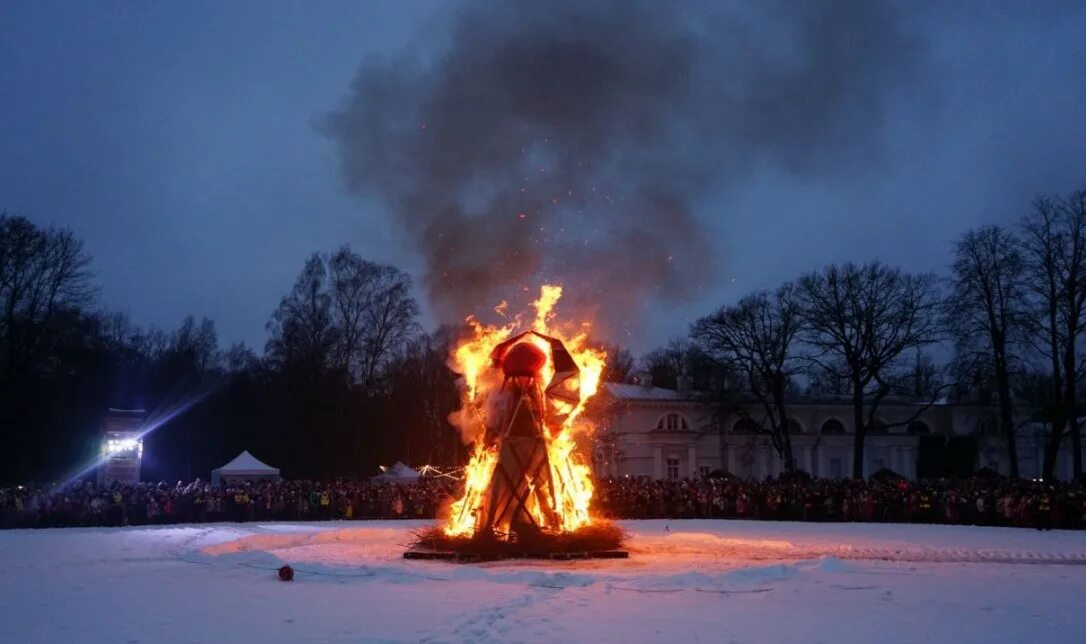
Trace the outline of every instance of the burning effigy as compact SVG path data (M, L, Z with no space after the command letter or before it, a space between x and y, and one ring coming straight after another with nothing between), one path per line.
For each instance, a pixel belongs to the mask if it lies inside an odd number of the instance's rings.
M570 333L554 321L554 310L562 288L546 284L534 304L536 315L529 325L521 315L501 326L484 325L474 318L467 319L472 333L453 348L449 366L462 377L461 407L450 419L472 444L472 455L465 470L462 496L449 506L445 523L422 533L406 558L588 557L593 556L623 557L621 530L591 513L593 488L591 460L577 439L591 436L592 423L583 412L598 388L606 360L605 352L588 345L587 325ZM504 303L495 310L504 314Z

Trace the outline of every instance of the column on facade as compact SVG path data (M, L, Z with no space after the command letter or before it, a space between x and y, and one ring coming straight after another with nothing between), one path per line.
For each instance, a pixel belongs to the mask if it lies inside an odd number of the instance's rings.
M915 479L917 475L915 458L916 448L911 446L903 447L903 469L899 473L910 479Z
M661 480L664 478L664 468L663 461L662 446L656 445L653 449L654 466L653 473L654 479Z
M698 476L697 455L696 445L690 445L688 448L688 475L692 480Z

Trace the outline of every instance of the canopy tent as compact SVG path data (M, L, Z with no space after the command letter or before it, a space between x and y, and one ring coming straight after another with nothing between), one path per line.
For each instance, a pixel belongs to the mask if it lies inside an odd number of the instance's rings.
M401 483L408 483L417 481L420 477L419 473L405 464L401 461L397 461L394 465L389 468L382 468L382 473L371 478L372 481L378 482Z
M258 460L247 451L243 451L231 461L211 472L211 479L212 485L216 486L241 482L269 480L279 480L279 469L270 466Z

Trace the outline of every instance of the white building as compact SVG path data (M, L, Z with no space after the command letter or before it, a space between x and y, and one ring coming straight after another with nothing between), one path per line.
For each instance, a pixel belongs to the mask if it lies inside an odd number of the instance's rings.
M636 384L605 383L594 402L603 420L598 436L596 450L598 471L610 477L646 476L658 479L694 478L721 469L738 476L761 478L783 472L783 464L766 435L757 430L765 418L759 404L752 400L743 410L715 416L711 409L688 394L675 390ZM1006 475L1009 471L1004 441L999 435L998 410L989 404L961 403L940 403L926 407L920 402L886 400L879 406L878 421L886 429L867 432L862 465L865 477L884 468L911 478L937 476L947 471L968 472L986 466ZM823 478L850 477L853 471L853 427L851 402L845 397L803 395L790 402L792 448L797 468ZM1027 428L1018 435L1019 470L1022 477L1039 477L1045 441L1043 429ZM1057 477L1070 478L1071 450L1062 449L1058 462Z

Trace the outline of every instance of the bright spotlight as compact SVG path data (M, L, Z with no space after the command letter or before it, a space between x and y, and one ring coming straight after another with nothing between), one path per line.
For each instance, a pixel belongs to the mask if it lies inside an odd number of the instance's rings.
M103 448L103 457L109 457L115 455L131 455L134 451L136 458L142 457L143 446L141 438L124 438L122 439L108 439L104 441Z

